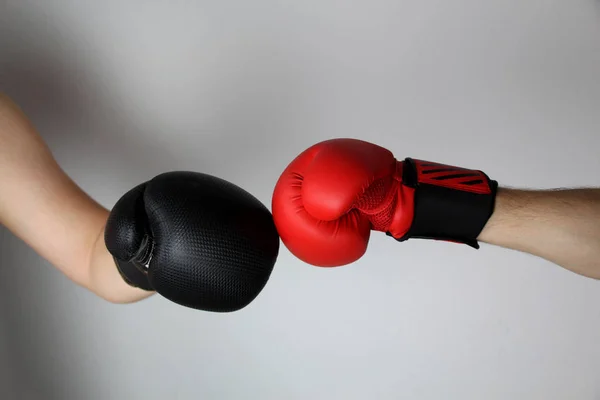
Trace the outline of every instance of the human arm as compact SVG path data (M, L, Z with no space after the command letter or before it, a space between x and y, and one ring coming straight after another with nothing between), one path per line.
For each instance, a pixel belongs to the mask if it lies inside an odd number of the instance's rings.
M131 303L145 298L153 293L133 287L124 282L117 269L115 263L104 242L104 229L109 212L90 197L70 179L57 163L46 144L20 108L5 95L0 94L0 223L22 240L70 279L104 299L116 303Z
M390 151L373 143L349 138L337 138L317 143L304 151L289 164L280 176L273 194L273 214L283 241L294 255L312 265L329 267L349 264L359 259L367 249L371 231L381 231L401 242L413 238L441 240L466 244L479 249L479 241L526 252L544 258L581 275L600 279L600 189L577 189L532 191L501 188L482 171L410 158L398 161Z
M600 280L600 188L590 188L550 190L522 190L502 188L498 190L494 212L478 238L482 242L532 254L541 257L578 274Z

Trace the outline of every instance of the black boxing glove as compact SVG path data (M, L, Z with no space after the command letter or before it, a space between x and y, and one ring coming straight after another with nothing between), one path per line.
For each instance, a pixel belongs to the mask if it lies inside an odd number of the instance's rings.
M191 172L167 172L132 189L119 200L111 211L105 230L105 242L124 280L131 285L146 290L154 290L169 300L184 306L207 311L226 312L239 310L254 300L268 281L279 252L279 238L270 212L260 201L238 186L219 178L204 174Z

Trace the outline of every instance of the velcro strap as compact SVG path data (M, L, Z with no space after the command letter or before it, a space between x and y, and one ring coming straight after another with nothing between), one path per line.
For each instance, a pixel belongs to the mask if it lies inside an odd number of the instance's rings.
M477 249L479 245L477 239L493 212L498 184L481 171L462 168L408 158L404 160L403 173L403 184L415 189L415 205L413 222L409 230L399 241L403 241L412 238L432 239L463 243Z
M130 262L122 261L113 256L118 270L122 278L131 286L139 288L148 291L155 291L149 280L147 272L143 271L143 267L135 265L134 261Z

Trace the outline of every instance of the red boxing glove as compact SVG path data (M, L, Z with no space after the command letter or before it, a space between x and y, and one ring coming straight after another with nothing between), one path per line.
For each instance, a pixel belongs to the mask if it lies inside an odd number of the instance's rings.
M408 158L398 162L389 150L368 142L352 139L334 139L315 144L295 158L277 181L272 200L272 210L275 223L284 244L295 256L312 265L326 267L342 266L358 260L366 251L371 230L382 231L400 241L415 238L435 239L463 243L479 249L477 238L493 212L498 182L492 180L483 172Z

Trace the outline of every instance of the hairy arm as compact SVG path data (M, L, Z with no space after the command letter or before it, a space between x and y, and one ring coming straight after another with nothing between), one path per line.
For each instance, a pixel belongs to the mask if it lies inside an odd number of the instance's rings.
M116 303L129 303L148 297L151 293L127 285L121 277L110 254L104 245L104 228L109 212L88 196L67 176L54 159L48 147L26 116L8 97L0 94L0 223L8 229L73 281L106 300Z
M594 189L529 190L499 189L496 201L496 209L478 239L483 242L529 253L543 258L583 276L600 279L600 188Z

